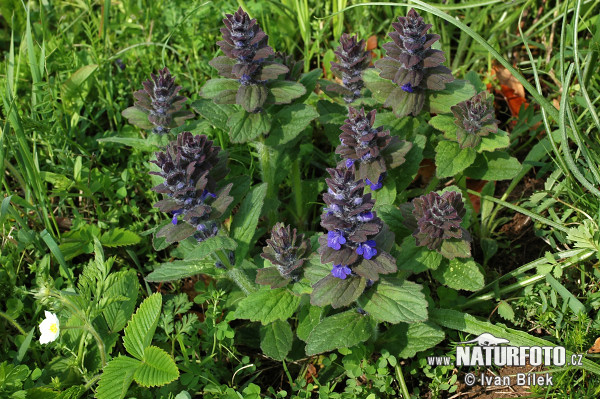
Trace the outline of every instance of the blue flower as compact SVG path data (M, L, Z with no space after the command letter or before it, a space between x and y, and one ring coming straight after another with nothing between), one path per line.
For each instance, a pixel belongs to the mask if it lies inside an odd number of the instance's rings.
M376 184L372 182L367 178L365 180L366 184L369 185L371 190L375 191L381 188L382 188L383 184L382 185L383 175L380 175L379 178L378 182Z
M203 201L204 202L208 196L209 197L216 198L216 195L214 193L210 193L209 191L205 189L202 194L201 197L201 201Z
M401 86L401 89L406 92L411 93L415 92L414 91L413 87L412 87L411 83L406 83L406 84Z
M354 159L347 159L345 164L348 169L352 167L355 161Z
M172 212L173 213L172 224L176 226L178 221L177 216L183 213L183 209L179 209Z
M373 213L369 211L370 212L364 212L358 215L357 218L358 220L362 222L366 222L372 220L374 217Z
M335 277L343 280L349 275L353 272L352 271L347 265L343 265L339 264L341 265L334 265L332 269L331 274Z
M338 230L328 231L328 236L327 241L328 247L333 248L331 249L337 250L341 249L341 245L346 243L346 239L344 238L343 233Z
M356 253L363 256L366 259L370 259L377 254L377 250L375 249L376 243L374 240L368 240L364 242L360 244L359 244L356 250Z

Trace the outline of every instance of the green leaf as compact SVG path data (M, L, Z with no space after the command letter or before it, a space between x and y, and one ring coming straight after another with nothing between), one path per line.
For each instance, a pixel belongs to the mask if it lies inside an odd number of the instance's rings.
M374 210L377 210L379 206L385 205L389 205L393 204L397 194L396 187L396 183L394 179L383 179L383 187L377 190L373 191L369 188L371 187L367 185L365 187L364 193L371 193L372 197L376 202Z
M236 100L237 104L241 105L246 111L251 113L256 111L263 105L266 100L268 93L266 88L262 85L254 84L249 85L243 85L239 88L237 93Z
M403 219L402 213L398 207L391 205L385 205L377 208L377 215L389 228L395 235L396 241L411 234L412 232L408 230L404 224ZM401 263L397 262L397 263L402 269Z
M367 88L372 92L372 96L380 103L385 103L387 99L394 89L398 87L396 84L389 80L379 77L380 70L373 68L369 68L363 72L363 79Z
M159 318L162 306L162 297L160 293L155 293L143 301L125 329L123 341L125 348L131 355L138 359L142 360L144 356L144 351L151 343Z
M279 320L274 321L274 322L260 328L260 347L264 354L278 361L283 361L292 348L293 334L290 325L287 321Z
M545 277L547 281L550 285L562 298L568 305L575 315L586 314L586 309L584 305L565 287L551 275L547 274Z
M477 93L487 90L486 86L481 80L478 73L472 70L465 75L465 77L474 87Z
M306 89L306 93L300 97L296 101L297 103L301 103L305 101L310 95L314 91L318 81L322 74L322 69L318 68L302 74L299 81Z
M379 321L387 321L395 324L401 322L413 323L414 322L427 320L427 311L428 303L422 291L422 286L413 282L391 278L382 278L375 288L368 291L366 295L366 302L363 308L368 313L375 319Z
M291 317L296 310L300 301L299 297L294 295L285 288L276 289L272 290L267 288L252 293L240 301L235 313L235 317L241 319L248 319L252 321L259 321L264 325L272 322L276 320L286 320Z
M420 273L429 269L434 270L438 268L442 261L443 257L441 254L435 251L431 250L424 246L416 246L415 238L411 235L409 235L403 240L400 251L396 256L397 263L400 270L406 270L415 273Z
M514 321L515 314L514 311L509 303L503 300L500 300L498 304L498 313L501 317L505 319L505 320Z
M313 291L311 294L311 304L318 306L322 306L331 305L334 309L349 305L357 299L363 292L366 286L366 278L352 276L342 280L329 274L313 286Z
M307 341L306 350L307 355L311 356L316 354L341 348L351 347L369 339L373 332L374 322L371 317L359 314L355 309L353 309L323 319L313 330L309 336Z
M200 93L203 97L212 99L217 98L225 91L233 91L237 92L240 85L238 81L231 79L221 78L217 78L208 80L202 88Z
M300 103L287 106L281 109L274 117L273 129L266 140L267 146L277 146L285 144L297 137L318 115L317 111L312 106Z
M263 183L254 187L243 200L239 210L233 218L231 226L231 236L237 241L238 245L236 252L236 257L237 263L244 259L249 249L250 243L255 234L267 191L267 183Z
M209 256L210 254L220 250L234 250L238 247L236 241L228 237L224 236L216 236L207 239L201 242L194 245L194 249L188 252L184 256L185 260L196 260L203 259Z
M63 100L70 100L81 97L81 87L86 80L98 69L98 64L90 64L92 65L87 65L80 68L62 85L63 96Z
M516 158L510 156L508 153L500 151L489 153L484 153L478 154L476 160L469 168L465 170L464 174L469 177L476 179L487 180L504 180L511 179L517 175L521 170L522 166Z
M306 88L300 83L282 80L276 80L268 83L269 92L272 102L276 104L286 104L299 97L306 93Z
M451 112L451 107L459 103L470 99L476 94L475 89L471 83L466 80L461 80L457 79L452 82L446 84L445 89L440 91L426 91L427 97L424 108L425 109L429 108L430 113L440 114L449 113Z
M455 258L444 264L436 270L432 271L433 276L439 281L449 287L454 289L461 290L476 291L484 287L484 277L475 261L471 259L463 259Z
M164 350L154 346L150 346L145 349L142 365L135 371L134 378L137 383L143 387L160 386L165 385L173 381L179 377L179 371L172 357L166 352Z
M438 130L444 133L444 137L451 141L457 141L456 134L457 126L454 122L454 117L447 115L437 115L430 119L429 124Z
M227 130L229 130L230 139L234 143L244 143L252 140L260 135L269 133L271 126L271 122L267 114L263 112L253 113L249 113L244 110L231 114L227 122Z
M472 148L468 148L460 149L459 144L458 143L445 140L441 140L435 148L436 154L435 160L436 166L436 174L438 178L442 178L454 176L468 167L475 161L477 154Z
M129 319L132 315L136 304L139 288L139 284L137 274L135 270L123 270L110 274L107 279L107 287L104 297L108 298L122 297L126 300L109 303L104 309L103 314L110 332L117 332L123 329Z
M307 263L305 263L303 267L304 273L304 277L312 284L316 283L331 273L332 268L332 264L322 264L320 260L320 256L316 253L315 253L309 257Z
M149 282L163 282L179 280L185 278L204 273L207 274L214 269L215 260L211 259L193 259L189 260L177 260L163 263L157 266L155 270L146 276L145 280Z
M127 119L129 123L141 129L148 130L152 129L155 126L149 121L147 113L134 106L125 109L120 113ZM131 145L137 141L141 142L146 140L135 138L125 138L113 137L111 138L106 138L98 139L98 141L104 141L122 143L122 144Z
M198 99L191 104L191 107L214 126L224 131L228 131L227 122L231 114L236 113L236 106L225 104L217 104L209 99Z
M400 358L408 359L414 357L417 353L433 347L440 343L445 337L445 333L440 327L433 323L429 322L423 323L419 322L410 324L402 323L390 327L378 340L376 344L378 348L386 349L392 354Z
M296 331L298 338L306 342L311 332L314 328L321 320L321 318L324 312L324 308L314 306L307 304L302 307L298 315L298 325Z
M483 136L481 141L476 150L478 152L486 151L491 152L496 150L501 149L507 148L510 144L510 139L507 132L500 130L496 133L491 133L487 136Z
M139 243L141 241L141 237L135 233L122 228L115 228L103 234L100 239L101 244L105 247L116 247L132 245Z
M98 399L123 399L126 395L129 387L133 379L134 374L141 365L141 362L126 356L119 356L114 358L104 367L103 372L99 381L95 396Z

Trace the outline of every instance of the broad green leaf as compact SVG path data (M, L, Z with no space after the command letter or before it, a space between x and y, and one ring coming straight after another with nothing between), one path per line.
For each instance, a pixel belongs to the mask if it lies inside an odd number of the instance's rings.
M427 311L428 303L422 291L422 286L413 282L391 278L382 278L380 282L373 288L367 292L365 305L363 306L365 311L378 321L387 321L395 324L401 322L405 322L410 323L427 320Z
M464 170L471 165L475 161L477 153L471 148L460 149L459 144L458 143L445 140L441 140L435 148L436 154L435 160L436 166L436 176L439 178L451 177Z
M331 273L332 268L332 264L321 264L320 256L316 253L315 253L309 257L307 262L303 265L304 277L312 284L316 283Z
M319 115L319 121L323 124L331 124L340 126L344 124L347 117L347 109L345 106L325 100L319 100L317 103L317 108Z
M478 154L476 160L470 167L465 170L464 174L469 177L476 179L487 180L504 180L511 179L517 175L521 170L522 166L516 158L512 157L507 153L502 151L497 151L495 152Z
M392 354L398 357L407 359L414 357L417 353L433 347L440 343L445 337L444 330L432 322L419 322L410 324L402 323L390 327L377 341L376 346L382 349L386 349Z
M306 93L306 88L300 83L282 80L276 80L268 83L269 93L272 98L272 102L276 104L286 104L299 97Z
M263 105L266 100L268 94L267 89L263 85L255 84L249 85L241 85L237 93L236 99L236 103L241 105L247 112L255 112Z
M126 356L119 356L112 359L104 368L98 384L95 396L98 399L123 399L126 395L135 373L142 363L139 361Z
M274 116L273 128L266 140L267 146L276 146L286 144L298 136L318 115L317 111L312 106L300 103L284 107Z
M389 228L394 234L397 242L407 236L413 233L407 229L403 222L403 217L401 211L396 206L392 205L385 205L377 208L377 215ZM402 268L402 264L399 262L396 263Z
M208 80L202 88L200 93L203 97L212 99L218 97L222 92L230 90L238 92L237 91L240 85L238 81L231 79L221 78L217 78Z
M486 151L491 152L496 150L501 149L507 148L510 144L510 139L507 132L500 130L496 133L491 133L487 136L483 136L481 141L476 150L478 152Z
M371 317L359 314L354 308L345 312L324 318L313 330L308 337L306 348L306 352L308 356L341 348L351 347L367 340L372 334L375 323Z
M236 318L243 319L248 319L252 321L259 321L264 325L272 322L276 320L286 320L291 317L296 310L300 301L299 297L294 295L285 288L276 289L272 290L267 288L252 293L240 301L235 313Z
M162 306L162 295L159 293L155 293L143 301L125 329L123 341L125 348L131 355L138 359L142 360L144 356L144 351L151 343L159 318Z
M145 280L149 282L165 282L178 280L200 274L209 274L210 271L214 270L215 260L211 259L192 259L190 260L177 260L160 264L156 269L145 277Z
M343 280L329 274L313 286L313 291L311 295L311 304L318 306L322 306L331 305L334 309L349 305L357 299L363 292L366 286L366 279L362 277L351 276Z
M447 83L445 89L440 91L427 91L427 98L425 102L424 111L428 108L430 113L440 114L449 113L451 112L451 107L459 103L470 99L476 94L475 89L469 81L456 79L453 82Z
M228 237L224 236L216 236L207 239L201 242L194 245L194 249L186 253L184 257L186 260L203 259L210 255L210 254L220 250L235 250L237 247L237 243L232 239Z
M389 172L392 178L395 180L397 193L401 193L410 185L416 176L420 167L420 164L423 158L423 152L427 140L425 136L417 133L410 141L413 143L412 147L406 155L406 161L399 167Z
M86 80L98 69L98 64L90 64L92 65L87 65L80 68L64 83L62 87L63 91L63 100L68 99L66 100L78 98L81 94L81 87Z
M379 77L380 70L373 68L369 68L363 72L363 78L365 82L366 87L372 92L372 96L380 103L385 103L388 97L394 89L398 87L396 84L389 80Z
M236 113L236 106L225 104L217 104L209 99L198 99L191 104L191 107L214 126L224 131L228 131L227 122L231 114Z
M298 317L298 325L296 331L298 338L306 342L311 332L314 328L321 320L321 318L324 312L324 308L314 306L307 304L301 308Z
M297 103L301 103L305 101L310 95L314 90L316 86L318 81L322 74L322 70L320 69L314 69L306 73L303 73L298 81L306 88L306 93L298 98L296 101Z
M265 326L261 326L260 331L260 347L264 354L278 361L283 361L292 348L293 334L289 322L282 320L275 320L275 321Z
M132 106L125 109L120 113L127 119L129 123L141 129L146 130L150 130L155 126L148 120L148 114L136 107ZM98 139L98 141L102 141L115 142L133 146L136 141L142 142L143 141L148 141L146 140L134 138L125 138L114 137L110 138L106 138Z
M244 110L240 110L230 116L227 122L227 130L229 130L230 139L234 143L244 143L252 140L260 135L269 133L271 126L271 122L268 115L264 112L253 113L249 113Z
M482 82L478 73L472 70L465 75L465 77L474 87L477 93L487 90L486 85Z
M430 119L429 124L438 130L444 133L444 137L451 141L457 141L456 134L457 126L454 122L454 117L449 115L436 115Z
M455 258L444 264L436 270L432 271L433 276L439 281L449 287L454 289L461 290L476 291L484 287L484 277L475 261L471 259L463 259Z
M415 238L411 235L409 235L403 240L400 251L396 254L397 265L400 270L406 270L415 273L420 273L426 270L430 269L434 270L438 268L443 258L441 254L435 251L431 250L424 246L416 246Z
M231 226L231 236L237 241L238 245L236 252L236 263L239 264L245 257L248 252L250 243L255 234L267 191L267 183L263 183L254 187L247 195L242 202L240 208L233 218Z
M117 227L103 234L100 239L101 244L105 247L116 247L132 245L139 243L141 241L141 237L135 233L122 228Z
M107 288L105 294L105 298L123 297L123 301L112 302L104 308L103 313L106 322L110 332L117 332L123 329L133 313L136 304L139 288L139 284L137 274L135 270L122 270L115 273L110 274L107 279Z
M385 205L389 205L393 204L397 194L396 187L396 183L394 179L390 178L385 178L383 181L383 186L379 190L372 191L368 185L365 185L364 193L370 193L375 200L375 205L374 209L377 210L379 206Z
M137 383L144 387L160 386L168 384L179 377L179 371L172 357L166 352L164 350L154 346L150 346L146 348L141 366L135 371L134 378Z
M443 241L441 248L439 250L442 256L448 259L461 258L469 258L471 255L471 249L470 242L465 240L459 239L448 239ZM467 207L467 216L469 211ZM463 220L463 223L466 219L466 216Z

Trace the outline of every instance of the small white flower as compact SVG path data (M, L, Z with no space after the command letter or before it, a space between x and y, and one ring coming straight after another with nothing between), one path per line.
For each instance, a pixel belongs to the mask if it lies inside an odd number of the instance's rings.
M40 323L39 327L41 335L40 338L40 343L45 344L54 341L58 338L60 330L59 327L59 321L56 315L48 311L45 311L45 319Z

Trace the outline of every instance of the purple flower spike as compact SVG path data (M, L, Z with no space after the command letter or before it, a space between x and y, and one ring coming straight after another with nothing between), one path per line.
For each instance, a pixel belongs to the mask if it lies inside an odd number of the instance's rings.
M339 250L341 249L341 245L346 243L346 240L341 231L337 230L332 230L334 231L329 231L328 234L327 243L329 247L335 250Z
M346 277L352 273L352 271L347 265L343 265L339 264L341 265L334 265L332 269L331 274L335 277L343 280L347 278Z
M370 259L377 254L377 250L375 249L376 243L374 240L368 240L358 245L356 252L356 253L363 256L366 259Z
M347 159L345 164L348 169L352 167L354 164L355 160L353 159Z

